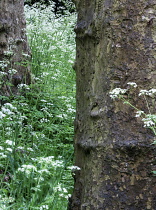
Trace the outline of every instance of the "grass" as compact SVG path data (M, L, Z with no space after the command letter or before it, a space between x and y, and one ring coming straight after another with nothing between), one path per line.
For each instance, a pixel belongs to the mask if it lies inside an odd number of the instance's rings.
M26 7L27 29L27 34L32 54L32 60L29 65L31 66L33 81L30 86L22 85L18 87L23 94L20 96L9 97L5 99L6 102L0 108L0 136L1 140L0 145L0 209L27 210L35 209L42 210L46 209L55 210L63 210L67 209L68 199L72 193L73 185L73 179L71 173L73 162L73 123L75 112L75 74L72 68L72 64L75 56L75 46L73 29L75 22L75 14L70 15L68 14L61 17L55 17L52 12L52 6L44 8L31 7Z

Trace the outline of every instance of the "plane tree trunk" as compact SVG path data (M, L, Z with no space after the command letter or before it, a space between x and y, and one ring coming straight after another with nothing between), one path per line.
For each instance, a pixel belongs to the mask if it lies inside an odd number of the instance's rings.
M133 93L130 99L133 104L140 109L147 112L149 111L143 98L138 97L138 90L145 89L156 88L156 8L156 4L155 0L122 0L118 1L112 0L74 0L77 8L78 18L75 29L76 35L76 48L77 54L74 68L76 72L77 90L76 100L77 102L77 111L75 123L75 165L81 169L74 172L75 185L73 194L70 202L69 209L76 210L93 210L97 209L104 210L112 210L123 209L127 210L150 209L154 210L156 206L156 179L153 174L155 159L155 147L152 143L155 137L151 130L143 127L143 122L135 117L135 110L119 101L114 101L110 98L109 93L113 88L127 88L127 82L136 82L139 88ZM152 102L149 102L149 107L152 111Z
M18 94L18 85L22 83L29 84L30 82L30 74L29 67L27 63L28 59L30 56L30 52L27 41L26 34L26 23L24 13L24 0L1 0L0 3L0 94L3 95L9 96L13 94Z

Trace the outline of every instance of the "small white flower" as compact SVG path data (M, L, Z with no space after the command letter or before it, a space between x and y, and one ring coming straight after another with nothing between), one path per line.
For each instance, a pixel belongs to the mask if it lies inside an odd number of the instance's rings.
M63 192L65 193L69 192L65 189L67 188L62 188Z
M110 92L110 97L113 99L117 98L121 95L126 93L127 89L116 88L114 89Z
M17 87L20 89L24 89L29 90L30 89L28 85L24 84L19 84Z
M154 96L152 95L156 94L156 89L151 89L147 92L149 92L149 96Z
M42 77L45 77L49 75L49 73L47 72L43 72L42 75Z
M127 84L135 88L137 87L137 84L134 82L128 82Z
M23 168L18 168L17 172L18 171L23 172L26 170Z
M3 153L0 153L0 159L5 158L8 156Z
M10 115L15 114L11 111L10 110L10 109L3 107L1 108L3 109L1 109L4 114Z
M6 61L0 61L0 67L3 69L7 67L8 66L8 62Z
M155 126L155 123L150 119L152 118L143 118L142 120L144 123L144 127L151 127Z
M12 75L13 75L17 73L17 70L13 69L12 69L7 72Z
M67 118L68 117L67 114L60 114L58 115L55 116L61 119Z
M69 166L68 169L73 170L81 170L81 168L77 166Z
M47 103L47 105L52 106L54 105L51 103Z
M49 120L45 118L43 118L39 121L42 123L46 123L50 121Z
M6 116L1 110L0 113L0 119L4 118Z
M28 104L26 103L20 103L21 106L28 106Z
M47 101L43 99L42 98L41 102L45 102L46 104Z
M6 142L5 143L12 146L15 145L15 142L14 142L10 140L6 140Z
M48 164L53 162L54 160L53 161L54 157L55 156L50 156L46 157L41 157L37 159L34 159L34 161L38 161L40 163L44 163Z
M58 78L54 77L51 77L51 79L56 80Z
M49 208L49 206L47 205L42 205L40 208L40 210L50 209Z
M68 60L68 62L73 64L73 60Z
M7 151L11 152L14 151L10 148L6 148Z
M147 95L148 91L146 90L140 90L139 95L139 96L143 95Z
M69 108L68 108L67 112L71 112L69 113L74 112L75 114L76 110L75 109Z
M14 54L14 52L12 51L4 51L4 54L8 56L10 56Z
M0 71L0 76L3 76L8 74L5 72ZM0 65L0 67L1 67L1 66Z
M5 107L10 109L13 110L17 111L17 108L15 107L10 103L5 103L4 105Z
M35 151L31 148L27 148L28 151Z
M46 173L49 174L50 173L47 169L44 169L37 171L42 174L42 173Z
M28 173L26 174L30 174L30 172L31 172L34 171L32 172L37 171L37 168L35 166L31 165L22 165L21 168L18 168L18 171Z
M18 148L17 146L17 149L22 150L24 150L24 147L19 146Z
M152 88L154 89L150 89L149 91L145 90L140 90L139 96L144 95L152 96L156 94L156 89Z
M27 170L32 170L36 171L37 170L35 166L31 165L22 165L22 168L29 169Z
M5 149L1 146L0 145L0 150L4 150Z
M47 112L48 108L49 107L45 107L40 110L43 111Z
M61 114L57 115L55 116L62 119L63 119L63 115Z
M63 161L59 160L54 160L56 161L53 161L52 165L55 167L63 167L64 165L63 166Z
M144 115L144 111L139 110L138 112L137 110L135 117L140 117L143 113Z
M27 58L28 57L32 57L28 54L22 53L23 56Z

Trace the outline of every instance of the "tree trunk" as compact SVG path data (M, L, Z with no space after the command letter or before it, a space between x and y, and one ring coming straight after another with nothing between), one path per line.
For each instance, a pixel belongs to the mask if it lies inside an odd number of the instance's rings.
M135 111L130 107L118 101L113 101L109 96L109 92L114 88L127 88L127 82L136 82L140 89L156 88L156 53L155 49L156 45L156 4L155 0L122 0L118 1L112 0L75 0L78 14L77 26L75 27L77 52L75 66L74 68L77 75L77 111L75 123L75 165L82 169L75 171L75 185L69 209L76 210L93 210L97 209L104 210L115 210L120 209L129 210L150 209L154 210L156 207L156 180L153 174L155 157L155 147L152 143L154 139L154 135L151 130L143 127L143 122L135 117ZM138 97L138 88L129 100L137 107L148 112L145 101ZM149 107L152 111L152 101L149 101Z
M17 86L22 83L29 84L30 82L30 75L29 68L27 63L30 53L27 42L26 33L26 23L24 13L24 0L0 0L0 81L0 94L9 96L13 94L17 94L18 90ZM17 70L16 74L14 70Z

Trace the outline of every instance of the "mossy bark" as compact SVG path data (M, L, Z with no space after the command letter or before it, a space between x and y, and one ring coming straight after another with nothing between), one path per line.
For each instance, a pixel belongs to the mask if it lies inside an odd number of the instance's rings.
M26 34L26 24L24 12L24 0L1 0L0 3L0 80L1 78L0 87L0 94L9 96L13 94L17 94L18 90L17 86L21 83L30 84L30 74L28 62L28 57L30 56L30 52L27 41ZM8 73L13 69L17 70L16 74Z
M76 47L77 54L74 68L77 76L77 111L75 123L75 165L82 169L74 173L75 182L74 191L71 200L69 209L78 210L93 210L97 209L104 210L112 210L123 209L127 210L150 209L154 210L156 207L156 179L153 174L155 163L155 147L152 143L155 137L151 130L143 127L143 122L135 117L135 110L119 101L113 101L109 96L109 92L115 87L127 88L127 82L136 82L139 88L131 96L130 101L137 107L147 112L149 111L143 98L138 98L138 90L145 89L156 88L156 4L155 0L122 0L118 1L114 0L75 0L78 14L77 24L75 28L76 36ZM156 103L149 99L149 107L153 112L153 106Z

